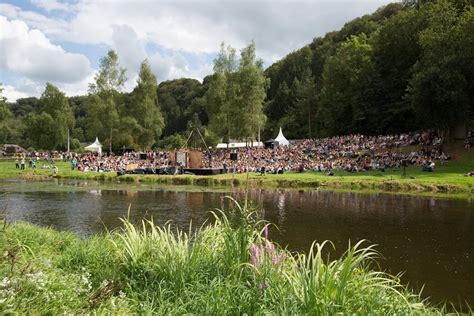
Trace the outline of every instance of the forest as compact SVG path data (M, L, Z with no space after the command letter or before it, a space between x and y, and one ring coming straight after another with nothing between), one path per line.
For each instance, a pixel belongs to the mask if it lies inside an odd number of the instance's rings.
M202 142L196 132L188 139L191 131L198 129L209 145L232 139L248 140L260 138L264 140L275 137L281 125L288 139L312 138L357 133L372 135L435 129L448 136L450 131L460 127L465 130L474 126L474 6L473 0L406 0L381 7L373 13L355 19L345 24L341 29L316 38L311 42L264 69L262 60L256 56L256 43L252 42L239 52L223 43L214 62L214 73L200 80L184 78L158 83L146 60L142 63L136 87L129 93L122 91L127 72L119 63L119 57L113 50L101 59L99 70L86 95L68 97L51 83L47 83L41 97L21 98L12 103L0 98L0 143L16 143L28 149L65 150L69 134L73 151L98 137L106 149L117 152L126 147L141 150L153 148L178 148L186 143L190 147L203 147Z

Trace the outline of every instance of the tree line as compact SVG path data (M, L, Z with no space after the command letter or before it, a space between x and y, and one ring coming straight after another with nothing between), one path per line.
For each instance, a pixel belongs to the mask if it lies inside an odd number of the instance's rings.
M308 45L270 66L265 72L271 83L267 93L265 112L268 117L267 136L274 135L281 125L290 138L303 138L354 133L373 134L385 134L424 129L435 129L445 132L457 127L474 126L474 12L472 0L458 0L418 1L412 0L386 5L372 14L363 16L348 23L340 30L315 39Z
M310 138L353 133L384 134L432 128L445 132L460 126L473 126L474 118L474 6L471 0L452 0L424 1L408 0L384 6L372 14L363 16L346 23L342 29L314 39L311 43L264 69L262 60L257 58L255 43L251 43L238 53L234 48L222 44L214 63L214 73L201 81L185 78L158 83L146 59L142 64L136 86L130 94L122 91L127 71L119 65L117 54L112 50L101 60L98 74L90 85L88 95L69 97L49 82L40 98L23 98L12 104L0 98L0 143L17 143L27 148L48 149L65 149L68 133L72 140L72 148L77 149L82 142L92 141L97 135L107 150L118 151L125 147L140 150L158 147L176 148L186 144L191 147L203 147L202 136L208 145L233 139L250 140L273 138L281 125L289 138Z

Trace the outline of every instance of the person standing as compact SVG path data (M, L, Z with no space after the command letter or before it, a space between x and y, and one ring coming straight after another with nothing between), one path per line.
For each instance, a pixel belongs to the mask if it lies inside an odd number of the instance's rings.
M16 169L19 169L20 167L19 158L17 157L15 161L15 165Z
M25 170L25 168L26 162L24 156L21 161L21 170Z

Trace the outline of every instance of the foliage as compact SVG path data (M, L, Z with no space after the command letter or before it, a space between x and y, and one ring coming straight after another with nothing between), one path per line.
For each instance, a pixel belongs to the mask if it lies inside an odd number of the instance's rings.
M206 104L204 97L207 87L206 80L201 84L198 80L185 78L171 80L163 82L158 85L157 91L160 102L160 106L164 114L165 126L163 133L164 136L169 136L175 133L183 133L187 128L187 124L196 114L202 124L207 124L208 118L205 110Z
M3 310L20 313L59 313L180 314L336 314L439 314L443 311L431 307L400 284L399 279L385 273L371 270L378 255L371 246L363 247L362 242L350 247L340 259L323 260L327 242L313 244L307 254L293 254L269 240L269 226L253 212L237 204L228 210L216 212L215 222L198 229L190 228L188 232L173 229L169 224L163 227L156 226L153 220L144 220L137 226L123 218L123 229L83 240L68 233L62 233L21 223L9 225L0 233L0 251L6 254L0 264L0 273L4 276L0 285L0 305Z
M274 138L280 126L285 126L289 138L298 138L309 134L308 123L304 124L296 113L305 112L298 106L299 92L308 72L314 81L305 85L317 102L309 102L317 112L313 129L316 136L358 132L366 134L395 133L424 128L447 130L463 125L472 126L473 114L472 35L471 37L473 1L442 0L438 1L406 1L387 5L373 13L348 22L341 30L329 33L320 38L315 38L311 44L291 53L268 68L264 73L272 80L268 90L265 111L268 118L265 135ZM363 37L368 49L365 53L365 59L361 59L362 49L353 45L352 54L359 54L359 63L355 64L347 44L351 39ZM335 78L344 79L340 82Z
M222 136L227 143L232 138L238 136L240 117L239 105L237 103L238 87L237 74L237 66L236 53L235 49L222 43L219 54L214 61L214 74L209 85L209 89L206 95L208 106L207 110L209 118L209 124L212 131L218 135Z
M66 125L70 130L70 134L81 141L90 141L97 137L112 150L119 151L124 146L141 150L156 146L160 138L178 134L187 139L192 125L197 126L208 142L215 143L219 140L257 138L261 130L262 139L275 138L280 125L288 138L307 138L345 133L390 134L430 128L445 132L462 127L469 129L474 127L473 2L469 0L405 0L381 7L373 13L359 17L345 24L341 29L316 38L311 43L290 53L264 70L262 63L255 55L255 46L253 42L237 55L237 51L223 43L214 62L214 73L204 78L202 83L194 79L184 78L157 83L147 63L142 64L139 81L131 93L120 92L125 80L125 69L119 65L117 53L111 51L101 60L99 71L90 86L89 95L68 97L69 107L53 96L45 95L42 99L24 98L12 103L0 102L0 141L20 144L24 147L63 148ZM46 98L54 103L63 104L65 113L59 116L56 111L49 111ZM194 147L201 147L201 141L196 137L192 137L189 144ZM56 134L53 127L41 124L53 124L59 127ZM71 121L70 108L75 117Z
M44 91L34 112L27 115L24 119L26 128L25 132L34 147L48 150L57 148L59 146L65 148L66 146L68 131L72 129L74 125L74 116L64 93L48 82Z
M367 41L367 36L363 33L359 36L353 36L341 45L333 56L329 58L324 68L322 82L323 87L319 99L319 103L318 116L320 120L321 127L330 135L339 134L348 134L352 132L363 132L364 125L368 123L373 116L369 98L371 93L370 88L374 73L371 59L372 47Z
M154 144L161 134L164 124L163 117L158 105L157 92L157 82L156 78L151 71L148 61L146 60L142 63L136 88L132 91L130 99L129 106L126 111L136 122L138 126L138 131L132 134L137 144L143 149L149 149Z
M179 149L183 147L185 145L186 141L180 134L176 134L168 136L167 136L157 142L157 148L164 149L172 150L175 149Z
M120 126L119 122L120 117L118 111L119 103L123 101L123 97L119 93L126 80L125 73L125 69L119 66L118 61L118 56L112 49L100 62L100 69L98 73L95 77L95 82L90 84L89 89L91 96L86 106L86 119L87 135L90 140L98 136L109 145L109 151L112 151L113 136Z
M268 84L269 80L264 77L263 68L263 61L260 59L256 60L255 49L256 51L255 43L253 42L241 51L241 57L238 63L235 49L222 43L220 52L214 61L214 73L211 79L207 96L208 107L207 110L210 121L209 125L212 132L217 135L221 136L226 142L232 139L257 139L260 131L263 128L266 118L263 112L263 103L266 95L265 90Z
M472 34L472 30L474 26L474 9L472 5L468 10L459 12L454 4L447 1L440 1L435 4L425 5L422 10L427 12L428 17L428 27L420 33L420 43L423 48L423 56L414 66L414 75L410 81L409 98L414 108L421 117L424 127L438 128L446 131L451 127L464 122L474 111L474 40Z
M261 129L263 129L266 118L263 112L263 105L266 95L266 88L270 80L263 75L263 59L256 59L255 44L253 41L241 51L241 56L239 68L237 74L239 89L237 100L240 110L240 114L238 118L240 122L238 130L238 137L249 139L258 139Z

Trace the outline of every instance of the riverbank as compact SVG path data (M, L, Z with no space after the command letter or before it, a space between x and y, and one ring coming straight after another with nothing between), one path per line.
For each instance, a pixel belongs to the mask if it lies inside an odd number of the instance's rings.
M103 173L71 171L69 163L57 162L59 173L54 175L53 170L40 168L34 172L28 169L24 171L16 169L12 160L0 160L0 178L12 178L45 179L49 178L95 180L154 183L172 185L221 186L227 187L234 186L244 186L248 183L250 187L259 188L263 187L272 188L317 189L335 190L372 191L412 194L436 194L469 196L474 194L474 177L464 177L466 173L474 170L474 153L470 152L464 155L456 160L437 166L435 172L422 172L419 167L408 167L405 173L400 169L392 169L382 173L373 171L356 173L350 173L343 171L336 171L334 176L329 176L322 173L312 172L296 173L292 172L276 175L271 174L261 175L252 172L247 179L247 174L204 176L182 175L171 176L167 175L129 175L119 176L114 172Z
M64 313L175 314L193 313L202 314L355 314L441 314L443 310L435 308L399 283L399 279L376 270L375 260L379 256L372 246L358 244L349 248L342 258L326 260L326 252L330 247L329 243L314 244L307 255L291 253L268 240L268 231L256 215L236 207L227 217L220 215L215 223L188 233L173 230L169 227L160 228L147 221L136 227L124 219L122 229L82 239L72 234L22 223L0 226L0 250L4 255L0 263L0 273L4 276L0 284L0 308L3 312L60 314ZM269 232L271 238L273 228Z

